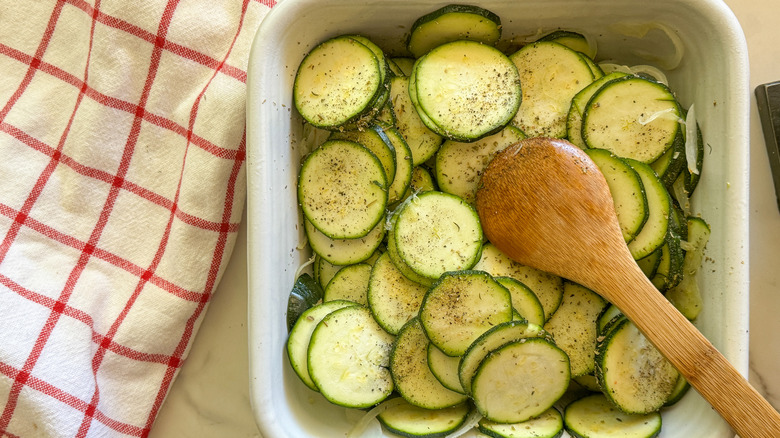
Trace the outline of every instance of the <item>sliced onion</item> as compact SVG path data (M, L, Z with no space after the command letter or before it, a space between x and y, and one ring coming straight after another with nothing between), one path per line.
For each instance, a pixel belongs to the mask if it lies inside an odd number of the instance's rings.
M637 122L642 125L646 125L657 119L661 117L667 117L670 113L674 119L678 118L674 112L674 108L669 108L655 112L645 117L641 117Z
M681 174L675 181L672 187L674 195L683 211L684 216L686 217L691 215L691 209L689 199L684 186L684 176Z
M650 30L656 29L662 31L672 43L674 51L671 56L664 58L659 57L649 51L639 50L635 50L634 54L657 64L662 68L666 70L672 70L680 65L684 52L684 45L681 39L674 30L664 24L658 22L638 23L627 23L619 23L615 24L611 27L623 35L640 39L645 37Z
M315 257L313 254L307 261L303 263L297 268L294 278L298 278L303 270L310 265L315 262Z
M695 245L685 240L680 240L680 248L687 252L695 250L697 249Z
M685 148L687 165L690 173L698 175L699 173L697 166L698 150L698 146L697 123L695 115L694 105L692 103L686 116L685 125Z
M401 397L394 397L379 404L370 410L364 415L358 421L345 437L348 438L364 438L364 433L377 416L389 409L404 404L405 400Z
M641 64L643 65L639 65L631 66L630 69L634 74L638 74L643 73L651 76L661 83L668 86L668 80L664 72L658 68L651 65Z
M628 66L606 61L598 64L604 73L604 74L608 74L616 71L628 74L633 74L632 70Z

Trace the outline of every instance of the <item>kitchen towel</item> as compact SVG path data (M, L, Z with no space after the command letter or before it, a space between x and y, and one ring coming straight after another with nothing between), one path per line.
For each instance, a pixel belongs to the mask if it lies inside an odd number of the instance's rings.
M245 104L248 56L256 28L275 2L269 0L0 0L0 437L143 437L149 434L157 414L184 360L234 246L245 200Z

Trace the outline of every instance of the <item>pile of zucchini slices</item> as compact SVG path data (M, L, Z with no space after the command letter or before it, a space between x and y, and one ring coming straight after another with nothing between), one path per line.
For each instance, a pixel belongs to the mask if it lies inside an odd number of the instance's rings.
M560 137L584 149L606 176L627 246L652 283L690 320L697 317L702 305L696 279L710 231L707 222L690 214L688 202L702 169L703 140L692 109L682 107L658 70L598 63L595 44L581 33L558 30L522 43L502 39L499 16L477 6L450 5L420 17L411 27L405 55L393 57L363 35L341 35L320 43L302 60L294 82L294 105L316 142L303 158L297 190L308 242L313 252L312 272L299 275L290 298L288 352L290 364L303 383L336 405L370 411L387 433L405 436L458 436L472 429L493 437L559 437L565 430L574 437L654 437L661 431L661 410L679 400L689 387L687 383L617 308L592 291L564 279L512 261L485 238L473 204L482 172L495 153L526 137ZM361 421L350 436L360 436Z

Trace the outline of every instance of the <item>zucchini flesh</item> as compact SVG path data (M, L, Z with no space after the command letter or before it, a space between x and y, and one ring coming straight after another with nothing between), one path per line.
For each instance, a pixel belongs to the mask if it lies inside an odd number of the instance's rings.
M628 163L637 173L641 179L648 205L648 218L637 235L628 244L629 249L635 260L645 257L663 245L666 240L671 209L671 200L668 193L650 166L641 162L631 159L625 159Z
M293 369L300 379L311 389L318 390L308 371L308 349L312 333L320 321L327 315L336 310L346 307L356 305L356 303L348 301L330 301L330 302L317 305L312 307L305 311L297 321L291 330L287 342L287 348L288 358Z
M342 140L329 140L309 154L302 165L298 182L298 199L304 215L317 229L330 238L339 239L359 238L368 234L384 216L387 197L385 172L381 163L373 153L358 143Z
M501 22L499 16L483 8L471 5L456 5L452 4L444 7L420 17L413 23L407 43L407 47L414 57L418 58L434 48L449 42L466 39L492 45L498 41L501 35Z
M571 375L575 377L592 373L595 367L594 356L597 339L597 327L596 322L599 316L608 303L596 293L578 284L566 281L564 285L563 300L560 307L543 327L555 339L556 343L569 357L571 365Z
M390 258L390 254L386 252L379 257L374 264L371 273L368 286L367 299L369 307L374 317L383 329L392 334L396 334L406 322L418 314L419 308L426 291L425 287L406 278L396 267Z
M467 393L471 393L472 385L472 381L479 365L486 356L492 351L507 343L531 337L549 336L541 327L530 324L523 320L512 320L512 321L500 324L488 330L481 335L469 346L462 356L458 370L461 386Z
M482 245L482 229L475 209L460 198L443 192L431 191L421 194L409 200L394 214L391 232L394 246L400 259L413 271L420 276L431 279L437 279L445 272L469 269L477 262Z
M433 410L423 408L404 402L390 408L381 413L377 417L381 424L392 433L405 437L420 437L431 438L445 436L459 428L465 421L470 411L470 407L466 402L451 407Z
M498 423L483 419L479 423L479 430L484 434L494 438L559 438L563 433L563 418L560 412L554 408L550 408L540 415L534 418L518 423Z
M447 388L457 392L466 394L459 380L458 369L460 361L460 356L448 356L433 344L429 342L428 349L428 364L431 371L436 378Z
M510 292L513 308L517 311L521 318L525 319L529 323L539 326L543 326L545 322L544 309L536 296L531 289L521 282L511 277L496 277L496 280Z
M394 342L389 364L395 388L404 399L412 405L428 409L440 409L457 405L465 401L467 396L461 393L450 390L441 384L431 371L428 362L428 339L419 318L413 318L400 330Z
M335 275L329 283L324 292L323 301L342 300L352 301L362 305L367 305L367 288L369 280L371 274L372 266L364 263L359 263L344 267Z
M321 43L310 52L301 63L295 78L293 89L293 95L295 107L304 119L314 126L329 129L334 129L358 118L367 111L376 100L376 96L381 93L384 78L380 62L375 54L370 48L356 40L347 36L340 36Z
M518 68L522 85L522 102L512 123L530 137L544 136L562 138L566 136L566 120L573 97L583 88L592 82L594 77L588 63L583 60L579 53L561 44L549 41L542 41L526 45L509 57Z
M624 412L642 414L658 411L669 398L677 383L679 376L678 372L644 336L631 321L625 319L611 329L604 339L597 347L596 376L606 396Z
M462 141L473 141L499 131L512 120L520 105L521 97L520 77L516 68L509 58L497 49L474 41L460 40L436 47L416 62L409 87L413 103L416 95L418 112L425 114L421 118L429 128L447 138Z
M390 78L390 97L397 128L409 146L412 156L412 166L418 166L431 158L439 148L443 140L442 136L429 129L422 120L414 105L409 93L409 77L399 77Z
M375 321L366 307L358 305L353 305L331 312L318 323L312 333L307 355L308 371L314 383L326 399L335 404L353 408L365 408L375 405L389 396L394 388L389 366L393 337L382 329Z
M468 202L473 204L481 176L493 156L508 146L521 140L526 137L520 130L512 126L507 126L499 132L476 141L467 143L448 140L443 143L436 155L435 169L436 173L436 179L442 191L456 195Z
M680 110L675 98L669 89L661 83L630 75L605 84L590 99L583 113L583 137L588 147L607 149L619 156L647 163L655 161L672 145L680 128Z
M471 395L478 410L488 420L505 423L515 423L525 421L542 414L548 409L566 392L570 379L568 355L545 338L526 338L506 345L492 352L482 361L473 378Z
M512 320L513 312L510 293L487 273L476 271L455 271L446 273L427 291L420 309L420 320L427 336L431 342L448 355L455 356L463 354L473 341L490 328L498 324Z
M688 242L689 248L683 258L683 277L680 283L666 292L664 296L687 318L693 321L699 314L702 307L702 299L697 280L697 274L701 266L704 250L710 236L710 227L703 219L695 217L687 218L688 236Z
M341 266L363 262L372 256L384 239L386 232L383 221L380 220L366 236L354 239L334 239L327 236L315 228L309 220L304 220L304 229L309 243L313 252L329 263Z
M617 72L612 72L595 80L577 93L572 99L566 122L567 134L568 141L584 149L588 148L582 136L582 115L589 100L601 86L612 80L625 76L627 73Z
M575 438L609 438L613 437L630 438L654 438L660 434L662 422L661 415L657 412L646 414L628 414L621 411L616 407L602 394L595 394L581 398L569 404L564 411L565 430Z
M521 282L530 288L537 297L543 308L546 321L551 317L560 305L563 293L563 279L555 275L530 267L519 264L500 251L493 243L487 243L483 245L481 257L473 269L485 271L496 277L509 276Z

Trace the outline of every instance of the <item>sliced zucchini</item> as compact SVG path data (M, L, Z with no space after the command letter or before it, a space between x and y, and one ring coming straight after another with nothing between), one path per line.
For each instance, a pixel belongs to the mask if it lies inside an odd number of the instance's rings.
M523 283L511 277L496 277L496 280L510 292L513 307L520 315L523 319L532 324L540 326L544 325L545 321L544 309L533 291Z
M667 400L663 406L666 407L671 406L675 404L680 401L690 388L689 382L681 375L680 375L676 383L675 387Z
M522 88L522 102L512 123L519 128L529 137L541 136L562 138L566 137L566 121L572 99L582 89L593 81L594 77L589 65L577 52L559 43L548 41L542 41L526 45L510 56L519 71Z
M469 403L463 403L447 408L433 410L418 407L406 402L387 409L376 417L386 429L395 434L405 437L430 438L443 437L454 431L463 425L470 411Z
M384 225L384 221L380 220L366 236L352 239L334 239L327 236L315 228L309 220L304 220L304 229L313 252L318 255L321 259L331 264L342 266L363 262L372 256L381 244L386 233Z
M543 338L522 339L503 346L491 352L480 364L473 378L471 396L478 411L488 420L503 423L516 423L525 421L543 414L566 392L570 380L569 359L565 353L553 343Z
M662 248L659 248L654 251L648 255L636 261L639 266L645 275L650 279L654 277L657 272L660 265L661 260L662 256Z
M659 263L656 271L651 280L654 286L661 292L665 292L676 285L682 280L683 274L683 269L684 253L681 248L680 238L673 233L669 232L664 244L659 248L661 252Z
M368 284L372 269L371 265L364 263L360 263L347 266L337 272L325 289L322 301L345 300L351 301L363 305L367 305L367 294Z
M290 332L286 346L289 360L292 367L298 377L310 388L317 391L317 387L309 374L308 367L308 349L310 342L311 336L317 325L324 317L334 311L345 307L357 305L355 302L340 300L342 301L332 301L314 306L305 311L296 322Z
M433 344L429 342L428 349L428 366L435 377L447 388L454 391L465 394L465 391L460 382L458 371L460 360L460 356L448 356Z
M581 285L566 281L564 285L563 300L560 307L544 326L545 331L551 334L558 346L568 355L571 365L571 375L575 377L591 373L595 370L594 355L598 335L596 322L599 316L608 303L599 295Z
M567 405L564 414L565 430L575 438L611 438L615 437L628 438L654 438L660 434L662 422L661 415L657 412L645 414L630 414L622 412L616 407L602 394L595 394L581 398Z
M358 143L341 140L331 140L326 142L307 156L303 163L298 180L298 200L304 215L317 229L327 236L334 239L345 239L362 237L368 234L380 221L384 215L387 198L387 183L383 167L376 155Z
M444 273L441 277L426 293L420 308L420 321L429 340L446 354L452 356L462 355L474 340L490 328L500 323L512 321L513 315L510 292L488 274L480 271L455 271Z
M490 45L495 44L501 37L501 22L499 16L486 9L471 5L450 4L418 18L413 24L407 43L407 49L416 58L423 56L432 49L446 43L458 40L471 40Z
M375 127L381 137L393 147L395 154L396 169L394 178L388 189L388 204L395 202L401 199L409 188L413 177L413 164L412 153L410 148L398 129L392 126L382 127L383 128Z
M582 53L591 59L595 58L597 49L582 33L569 30L556 30L538 39L537 41L551 41L556 42L578 52Z
M414 106L409 93L409 77L392 77L390 81L390 96L397 128L407 143L411 151L413 167L423 163L433 156L439 148L443 140L442 136L429 129L423 122Z
M461 197L467 202L474 204L477 188L479 184L481 175L494 155L510 145L517 142L525 137L522 131L512 126L507 126L499 132L470 143L447 140L443 143L436 155L436 177L440 190Z
M703 253L710 236L710 227L703 219L696 217L689 217L687 221L688 233L687 248L683 260L683 277L680 283L665 293L666 298L688 319L693 320L699 315L702 307L702 299L698 284L698 274L703 258Z
M400 259L417 275L434 280L445 272L470 269L479 259L483 236L479 219L474 207L468 204L459 197L441 192L430 191L419 194L400 207L393 217L392 240L387 243L394 246Z
M381 128L372 125L367 129L357 131L341 131L333 132L328 139L333 140L346 140L358 143L370 150L381 162L385 173L386 181L392 182L395 177L396 169L396 154L393 145L379 134Z
M496 277L507 276L514 278L529 287L537 297L542 305L546 321L553 315L561 303L563 292L563 279L555 275L530 267L519 264L500 251L493 243L487 243L483 245L481 257L473 269L485 271Z
M507 343L527 338L543 336L550 336L539 326L530 324L523 320L514 320L497 325L485 332L471 344L462 356L458 370L461 386L467 393L471 393L473 378L479 365L486 356L492 351Z
M320 43L304 58L299 67L294 81L293 90L294 105L303 118L314 126L326 129L336 129L340 126L358 120L373 108L384 87L383 63L370 48L350 36L340 36Z
M630 320L624 319L611 329L597 347L596 358L596 376L605 395L621 410L628 413L645 414L659 410L669 398L676 385L679 376L678 372L645 337Z
M397 334L401 327L409 320L418 314L420 305L426 291L425 287L406 278L396 267L391 260L389 253L383 253L373 265L368 285L367 300L372 313L381 327L392 334Z
M416 62L409 83L410 95L423 121L430 129L447 138L459 141L474 141L499 131L511 121L520 105L521 97L520 78L516 67L509 58L496 48L473 41L459 40L436 47Z
M619 156L647 163L651 163L663 155L672 145L680 128L680 109L671 91L663 84L636 76L630 75L609 82L600 88L591 98L583 111L582 132L583 139L588 147L607 149Z
M595 92L608 82L621 77L626 76L626 73L618 72L612 72L596 79L577 93L572 99L566 121L567 135L568 141L584 149L588 147L582 137L582 114L588 102Z
M413 66L415 59L410 57L392 57L388 59L388 62L392 72L397 76L408 76L411 74Z
M639 233L628 244L629 249L635 260L644 258L664 244L667 235L671 206L670 196L650 166L632 159L625 159L628 163L637 173L641 178L648 205L648 218Z
M490 437L497 438L558 438L562 436L563 432L563 418L559 411L554 408L550 408L538 416L520 423L498 423L483 419L479 421L478 427L480 432Z
M394 343L390 359L390 370L396 390L410 404L427 409L441 409L457 405L466 401L467 395L445 388L432 373L428 364L428 347L429 341L420 319L414 317L401 328Z
M322 258L319 254L315 255L314 269L315 277L323 290L336 273L346 265L335 265Z
M308 349L308 370L313 382L327 400L338 405L355 408L364 408L372 406L387 398L393 391L393 381L389 371L390 355L394 339L376 323L367 307L355 305L333 311L323 318L316 326L311 336Z
M631 165L621 158L604 149L586 149L586 154L591 158L601 171L605 178L612 196L619 224L625 241L630 242L637 236L647 220L649 215L648 201L641 178Z
M598 317L597 320L597 333L600 337L606 333L608 325L614 322L615 320L623 315L618 307L611 304L604 308L604 309Z

